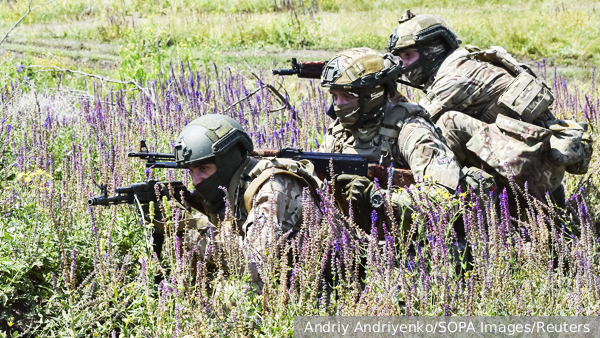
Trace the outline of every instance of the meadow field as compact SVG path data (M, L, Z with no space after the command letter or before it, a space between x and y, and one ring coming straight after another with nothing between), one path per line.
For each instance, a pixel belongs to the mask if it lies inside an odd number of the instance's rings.
M504 1L273 0L173 1L160 0L32 1L0 1L0 140L0 337L292 337L294 316L346 315L415 316L486 315L600 315L599 226L600 222L599 159L600 98L596 68L600 61L600 2ZM467 192L430 201L418 187L411 190L415 211L410 235L398 230L397 222L387 225L381 237L375 226L368 234L350 220L343 222L328 191L323 192L323 203L304 205L304 223L300 236L288 243L273 241L260 266L265 285L261 295L251 288L243 268L250 238L240 239L237 234L224 231L224 248L213 249L226 263L230 271L206 266L171 227L179 221L183 212L166 198L153 208L163 210L168 226L162 257L154 255L151 240L152 226L139 217L133 206L89 207L86 200L100 194L99 184L106 183L110 194L118 187L152 178L191 184L184 170L146 169L141 161L127 157L144 139L153 151L170 152L178 133L188 122L203 114L222 113L239 120L259 147L317 149L331 120L325 113L331 99L316 81L272 76L269 69L286 67L293 56L301 60L325 60L341 49L364 46L383 51L396 22L406 7L418 13L435 13L447 18L465 44L502 46L545 76L555 95L553 110L558 117L587 121L593 128L595 153L587 175L565 177L568 209L561 212L527 195L527 187L512 187L526 198L517 218L510 216L506 191L483 197ZM473 258L457 257L451 249L458 237L451 225L461 217ZM418 100L420 91L400 86L409 99ZM295 254L290 267L281 254L290 250ZM257 226L275 227L268 221ZM325 215L318 221L317 209Z

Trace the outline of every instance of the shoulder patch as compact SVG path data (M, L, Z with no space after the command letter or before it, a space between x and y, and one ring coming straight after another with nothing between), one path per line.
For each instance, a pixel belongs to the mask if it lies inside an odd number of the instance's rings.
M437 159L438 165L444 165L449 163L450 161L451 160L445 157L442 157Z

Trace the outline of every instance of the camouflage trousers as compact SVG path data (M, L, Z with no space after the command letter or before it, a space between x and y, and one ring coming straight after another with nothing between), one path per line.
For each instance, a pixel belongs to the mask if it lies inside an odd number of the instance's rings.
M462 113L454 111L450 111L443 114L436 123L449 148L454 152L461 165L481 168L493 175L497 183L508 187L510 177L522 188L526 182L530 193L542 200L545 192L562 191L562 181L566 168L552 164L547 158L551 133L547 129L499 115L496 123L488 124Z

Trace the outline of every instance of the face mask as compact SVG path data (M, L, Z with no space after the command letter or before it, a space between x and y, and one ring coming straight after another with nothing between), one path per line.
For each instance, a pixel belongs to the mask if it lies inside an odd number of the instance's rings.
M240 147L235 146L224 154L218 156L215 161L218 166L217 171L212 175L195 186L198 193L211 208L215 212L217 212L224 207L224 201L225 195L222 189L219 189L219 185L228 188L235 172L239 167L247 158L245 151L242 151Z
M420 60L418 60L413 63L407 67L406 66L403 72L407 79L411 84L419 86L423 84L427 81L428 77L425 77L423 73L423 67L420 66Z
M341 105L334 105L334 109L335 115L339 118L340 122L344 128L362 128L367 123L379 117L379 110L385 103L387 99L385 95L385 90L379 86L366 90L362 89L361 95L364 102L363 106L360 106L360 100L358 101Z
M359 120L360 116L360 111L359 102L358 101L340 105L334 105L334 111L336 115L339 119L341 124L346 128L350 128Z
M445 42L442 40L433 40L430 44L419 46L419 59L403 69L403 73L411 84L419 86L425 84L431 76L433 76L441 64L445 59L447 55L447 48Z
M379 126L377 125L378 126L374 126L362 128L358 128L357 131L354 136L357 139L361 142L368 142L372 140L378 133L379 131Z
M219 173L215 171L215 173L195 186L196 191L204 201L204 202L210 206L213 211L218 211L224 203L224 192L218 187L222 185Z
M360 127L353 131L353 135L358 141L363 142L368 142L372 140L379 132L380 127L381 123L381 117L380 119L381 114L377 114L378 117L364 124Z

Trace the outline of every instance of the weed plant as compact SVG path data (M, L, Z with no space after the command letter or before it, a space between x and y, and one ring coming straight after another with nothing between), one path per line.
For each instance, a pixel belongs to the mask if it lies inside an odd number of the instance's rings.
M171 225L179 222L182 211L165 198L159 205L168 222L162 257L153 254L151 240L152 226L138 217L134 208L127 206L89 208L85 200L99 193L98 184L107 182L109 189L150 178L191 182L184 170L145 170L143 163L127 158L127 152L135 151L143 138L154 151L170 152L180 130L195 117L211 113L224 113L241 122L258 147L295 147L316 150L329 119L325 114L329 98L315 82L294 82L303 94L287 107L265 87L268 82L286 96L279 78L250 79L231 69L214 67L199 71L182 62L147 80L144 91L111 90L107 93L95 82L78 91L43 90L21 77L0 89L0 243L0 336L71 337L110 336L114 337L257 336L292 336L294 315L598 315L600 311L599 245L595 225L598 213L598 140L589 175L567 177L569 211L558 214L546 202L530 198L525 187L515 187L526 197L518 219L509 216L507 191L477 198L473 191L431 202L418 187L410 190L416 211L409 234L399 231L400 220L364 232L350 219L345 220L336 210L329 190L323 192L321 204L305 203L303 229L294 240L286 242L270 239L270 249L262 254L261 274L265 285L261 295L256 292L241 269L209 269L197 253L185 246ZM549 79L557 99L553 107L558 116L586 120L598 131L600 96L593 80L585 93L555 75ZM239 234L223 229L225 247L208 249L223 258L230 267L244 267L252 238L240 239ZM471 252L471 266L453 250L457 237L452 224L461 215ZM401 88L411 100L418 99L418 92ZM283 253L290 250L295 255L290 267ZM270 220L253 226L275 227Z

